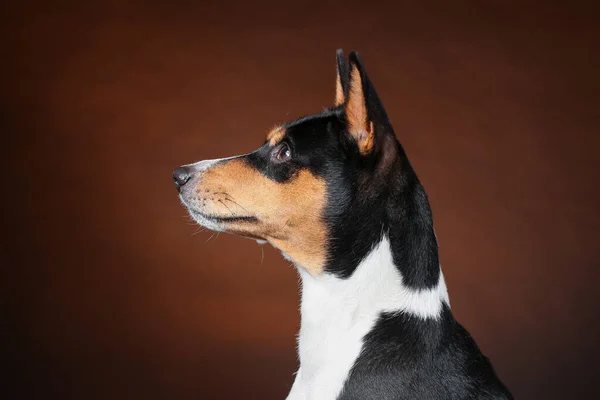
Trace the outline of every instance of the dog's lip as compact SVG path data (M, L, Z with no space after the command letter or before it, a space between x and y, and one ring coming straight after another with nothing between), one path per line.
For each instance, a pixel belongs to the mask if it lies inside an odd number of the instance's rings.
M207 220L215 222L258 222L258 218L251 216L220 216L207 214L200 212L196 210L191 210L196 214Z

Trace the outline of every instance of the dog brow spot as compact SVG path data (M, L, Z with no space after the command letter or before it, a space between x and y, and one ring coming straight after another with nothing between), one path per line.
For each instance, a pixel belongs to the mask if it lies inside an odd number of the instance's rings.
M282 127L279 126L274 128L267 134L267 140L271 146L273 146L280 142L283 138L285 136L286 132Z

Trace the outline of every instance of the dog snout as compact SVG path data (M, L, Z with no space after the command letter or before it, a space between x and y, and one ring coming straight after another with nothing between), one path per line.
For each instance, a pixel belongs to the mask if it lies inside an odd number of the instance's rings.
M184 167L179 167L174 170L173 175L173 179L176 187L178 191L181 191L181 188L190 180L191 176L191 172L188 168Z

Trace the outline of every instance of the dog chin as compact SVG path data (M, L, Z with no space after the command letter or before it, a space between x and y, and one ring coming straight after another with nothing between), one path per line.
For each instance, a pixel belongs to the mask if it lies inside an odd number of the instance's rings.
M187 210L192 219L198 224L203 227L210 230L219 232L223 231L223 228L218 222L210 220L206 218L198 211L197 211L192 207L184 200L183 196L180 196L180 200L181 202Z
M225 230L221 224L206 218L201 214L190 208L188 208L188 211L191 216L193 220L201 226L210 230L220 232Z

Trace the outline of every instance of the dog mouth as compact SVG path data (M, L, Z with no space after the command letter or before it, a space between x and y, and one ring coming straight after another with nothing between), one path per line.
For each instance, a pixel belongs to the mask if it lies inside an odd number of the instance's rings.
M188 207L189 212L195 217L199 217L199 219L214 223L229 223L236 222L255 223L259 221L256 217L248 215L240 215L224 216L211 214L207 214L194 209Z
M253 216L219 216L206 214L199 212L193 211L199 215L203 218L210 221L215 222L225 223L230 222L258 222L257 218Z
M187 199L183 196L180 195L180 200L184 207L186 208L193 220L201 226L214 231L227 232L234 228L245 230L242 226L253 226L261 221L255 216L246 214L238 215L231 213L231 215L222 215L215 214L201 210L188 203Z

